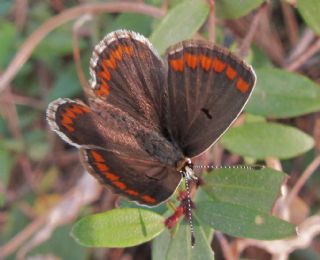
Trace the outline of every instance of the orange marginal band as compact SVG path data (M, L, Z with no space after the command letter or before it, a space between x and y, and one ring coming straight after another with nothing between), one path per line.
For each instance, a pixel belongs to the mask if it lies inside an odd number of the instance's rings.
M227 76L229 80L233 80L237 75L237 73L235 69L234 69L230 66L228 66L226 72L226 76Z
M248 83L242 78L241 77L237 80L236 84L236 88L242 92L242 93L246 93L249 89L250 87Z
M75 130L76 129L72 126L73 122L73 118L74 120L77 116L78 115L84 114L90 111L90 110L88 107L77 104L73 104L64 112L66 113L62 114L62 118L61 122L64 127L70 132L74 132Z

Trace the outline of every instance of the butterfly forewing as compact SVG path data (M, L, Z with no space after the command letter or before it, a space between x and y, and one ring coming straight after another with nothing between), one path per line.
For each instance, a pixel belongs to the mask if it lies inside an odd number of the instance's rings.
M193 157L203 152L218 140L243 109L253 89L255 82L255 75L251 68L238 58L225 49L202 41L189 40L178 44L170 48L167 53L168 71L169 115L169 128L173 137L177 142L186 156Z
M147 39L137 33L120 30L109 34L95 47L90 63L90 70L92 78L91 84L95 97L115 106L127 112L141 123L147 126L161 131L165 126L165 120L167 105L166 71L162 61Z

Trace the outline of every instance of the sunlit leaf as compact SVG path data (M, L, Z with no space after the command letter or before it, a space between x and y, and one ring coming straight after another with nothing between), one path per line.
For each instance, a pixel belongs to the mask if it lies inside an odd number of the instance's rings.
M162 232L164 228L164 218L156 213L147 210L132 208L128 208L124 209L115 209L102 213L89 216L83 218L74 225L72 232L72 236L81 244L85 246L96 247L127 247L140 244L150 240Z
M314 146L314 141L311 136L310 136L296 128L275 123L247 123L241 126L232 128L228 130L221 140L221 144L227 149L234 153L244 156L246 156L258 159L264 159L268 157L276 157L281 159L285 159L294 157L304 153L309 150Z

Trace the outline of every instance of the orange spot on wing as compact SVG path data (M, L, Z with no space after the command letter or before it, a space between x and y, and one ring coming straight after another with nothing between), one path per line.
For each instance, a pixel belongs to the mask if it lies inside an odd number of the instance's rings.
M189 53L185 53L184 55L184 59L189 67L193 69L195 69L197 65L198 61L198 57L197 55L193 55Z
M228 79L232 80L236 77L237 73L235 69L234 69L230 66L228 66L226 71L226 75L228 78Z
M90 111L90 109L85 106L75 105L77 104L71 104L67 109L66 107L65 112L62 116L61 122L64 127L70 132L76 131L72 125L74 121L72 120L75 119L77 116L77 114L82 114Z
M144 195L140 197L146 202L152 204L156 202L156 199L155 199L148 195Z
M214 61L213 62L212 66L214 70L218 73L220 73L225 69L226 65L226 63L222 62L220 59L216 58L212 60Z
M64 115L62 120L62 124L72 124L72 122L73 122L71 118L66 115Z
M112 55L115 59L122 60L123 52L122 48L120 45L117 49L112 52Z
M82 107L76 106L75 105L72 109L72 113L73 112L77 114L84 114L82 113L87 112L83 110Z
M137 196L139 193L131 189L128 189L124 191L126 192L126 193L132 196Z
M242 78L239 78L236 83L236 88L242 92L242 93L246 93L249 89L250 87L248 83Z
M66 116L70 117L71 118L76 118L77 117L75 113L70 109L66 111Z
M111 181L115 181L119 179L119 176L116 175L112 173L107 172L103 172L104 176Z
M103 68L103 71L108 71L108 67L109 69L108 64L108 59L103 59L105 60L102 60L101 64Z
M111 55L109 59L105 60L106 66L112 69L116 69L116 63L115 58Z
M184 67L184 64L182 59L174 59L169 61L170 65L173 69L173 70L178 71L183 71Z
M124 52L128 54L130 56L132 56L134 51L132 46L123 46L123 48Z
M74 132L75 131L74 127L73 127L69 125L64 125L64 126L67 130L69 132Z
M202 68L207 71L211 68L213 60L209 57L204 55L200 55L200 63Z
M122 182L118 181L114 181L113 183L112 181L112 184L121 190L124 190L127 186Z
M81 108L85 113L90 112L90 108L86 106L82 106Z
M102 155L97 152L93 150L91 152L92 157L93 157L95 162L99 162L101 163L105 162L104 157L103 159Z
M95 90L95 93L99 96L108 96L110 92L109 87L106 82L102 79L101 82L102 82L98 89Z
M110 80L111 76L109 71L106 69L105 70L101 70L99 73L99 77L100 77L106 80L106 81Z
M95 162L95 164L100 171L108 171L109 170L108 166L103 163Z

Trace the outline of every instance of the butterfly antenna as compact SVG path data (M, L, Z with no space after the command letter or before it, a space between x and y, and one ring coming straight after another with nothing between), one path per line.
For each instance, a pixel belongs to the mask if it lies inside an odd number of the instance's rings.
M264 168L266 167L262 165L251 165L253 166L242 165L224 166L205 165L204 165L195 165L192 167L199 169L241 169L256 170L260 170Z
M190 182L190 177L189 179L186 175L185 178L185 184L187 195L186 199L187 203L187 208L186 206L187 213L186 211L189 224L191 236L191 244L192 248L194 247L195 243L194 227L193 226L192 215L191 198L189 182Z

